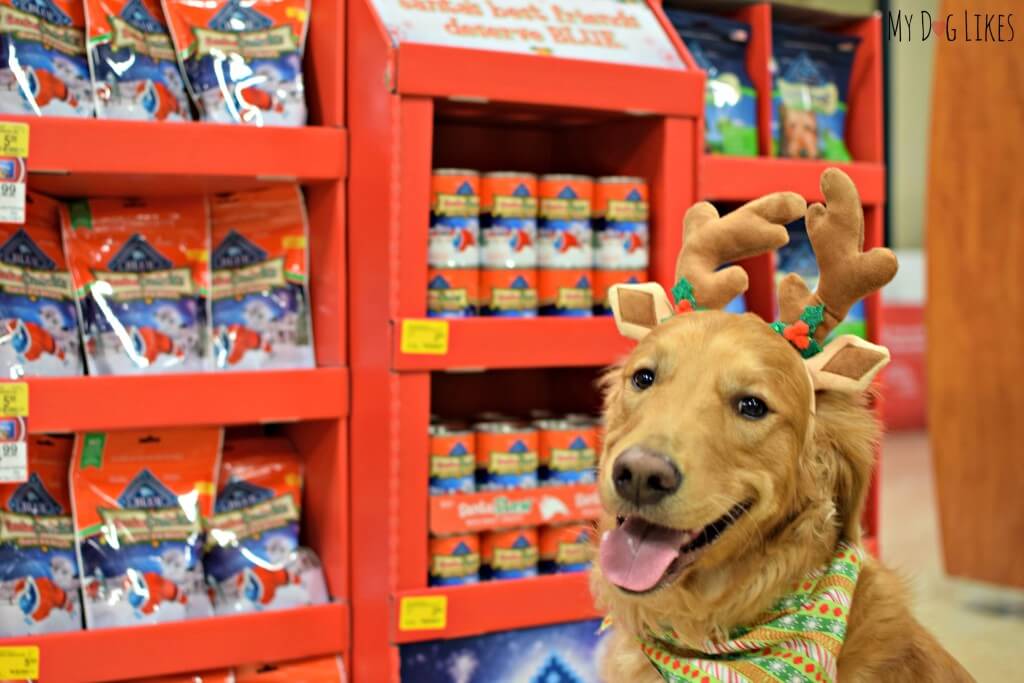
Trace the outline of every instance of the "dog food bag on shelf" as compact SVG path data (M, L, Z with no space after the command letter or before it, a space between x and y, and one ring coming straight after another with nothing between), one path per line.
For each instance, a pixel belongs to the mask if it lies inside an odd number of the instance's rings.
M774 23L773 28L773 88L772 113L773 154L777 156L842 161L850 161L851 157L844 140L850 76L857 46L861 40L857 37L834 34L805 27Z
M203 120L222 123L237 123L261 126L304 126L307 118L302 69L302 61L308 25L309 0L162 0L177 54L187 78L187 84Z
M200 197L160 199L97 199L76 201L61 210L65 249L71 269L89 374L108 375L201 371L210 368L208 321L209 258L209 237L206 199Z
M328 602L327 590L318 558L308 549L299 547L302 487L302 464L291 444L285 439L248 438L227 440L225 446L214 513L208 520L208 543L205 566L209 583L214 587L216 612L228 614L288 608Z
M788 273L797 273L804 279L810 291L816 291L819 274L818 264L807 233L805 219L801 218L786 226L789 233L789 242L777 251L776 286ZM851 334L867 340L867 330L865 304L862 300L854 304L844 320L835 327L826 342L840 335Z
M668 9L666 13L699 67L707 73L705 104L705 148L707 152L739 156L756 156L758 152L757 113L757 98L755 89L746 69L746 54L750 31L749 24L711 15Z
M202 519L211 514L222 441L221 428L202 428L78 433L71 468L72 499L87 629L157 623L212 616L213 610L204 580L201 556L204 538Z
M85 21L81 0L0 0L0 113L48 116L92 117L94 111L85 39Z
M0 483L0 638L79 630L82 626L80 609L78 565L75 552L67 473L72 449L72 439L68 436L29 436L28 441L29 477L25 483Z
M221 196L211 199L213 300L212 307L214 361L217 368L228 370L311 368L315 366L308 291L308 222L300 189L294 185L282 185L263 190Z
M88 31L89 62L95 91L97 116L101 118L168 121L191 120L189 101L160 5L158 0L84 0Z
M72 295L71 278L61 245L58 202L41 195L29 192L26 198L26 223L22 225L0 223L0 375L5 379L17 379L24 376L68 376L81 375L83 370L80 349L77 314Z

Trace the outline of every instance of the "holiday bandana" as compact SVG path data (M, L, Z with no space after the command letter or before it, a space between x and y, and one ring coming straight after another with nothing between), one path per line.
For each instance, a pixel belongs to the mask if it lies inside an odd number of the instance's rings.
M680 656L674 653L690 649L680 643L677 633L670 629L640 638L641 648L667 683L833 683L837 675L837 659L846 634L849 611L863 559L861 548L841 543L827 566L813 571L801 581L793 584L790 593L781 598L755 626L735 629L724 642L706 642L699 656ZM609 617L603 627L610 625Z

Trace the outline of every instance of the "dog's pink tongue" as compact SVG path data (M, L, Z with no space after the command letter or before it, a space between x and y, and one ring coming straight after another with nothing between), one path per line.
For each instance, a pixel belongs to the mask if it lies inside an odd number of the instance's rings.
M628 519L617 528L605 533L601 540L599 557L603 573L611 582L623 589L635 592L645 592L655 587L679 553L681 546L687 542L691 533L654 525L636 517Z

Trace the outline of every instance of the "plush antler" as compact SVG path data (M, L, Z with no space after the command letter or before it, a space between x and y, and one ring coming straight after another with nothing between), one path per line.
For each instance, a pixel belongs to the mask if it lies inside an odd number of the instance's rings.
M784 225L804 215L806 203L802 197L792 192L779 192L751 201L721 218L713 205L707 202L697 203L686 212L684 222L684 244L677 258L675 295L678 304L711 309L722 308L747 289L749 283L747 273L738 265L715 271L723 265L775 249L787 243L789 237Z
M797 273L788 274L779 285L780 318L783 323L793 324L809 315L817 324L813 331L814 340L820 344L834 327L842 321L857 301L891 281L897 270L896 256L888 249L876 248L864 254L864 220L858 193L851 179L839 169L829 168L822 175L820 184L827 206L817 203L809 207L806 219L807 231L818 262L819 276L817 290L812 294ZM817 321L816 307L821 307L821 321Z

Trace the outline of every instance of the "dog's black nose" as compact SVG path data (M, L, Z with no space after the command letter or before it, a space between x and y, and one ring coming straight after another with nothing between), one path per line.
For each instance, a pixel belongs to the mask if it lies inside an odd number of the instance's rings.
M683 475L672 461L665 455L641 446L632 446L618 455L613 466L612 475L615 489L622 498L639 506L652 505L678 490L682 483Z

